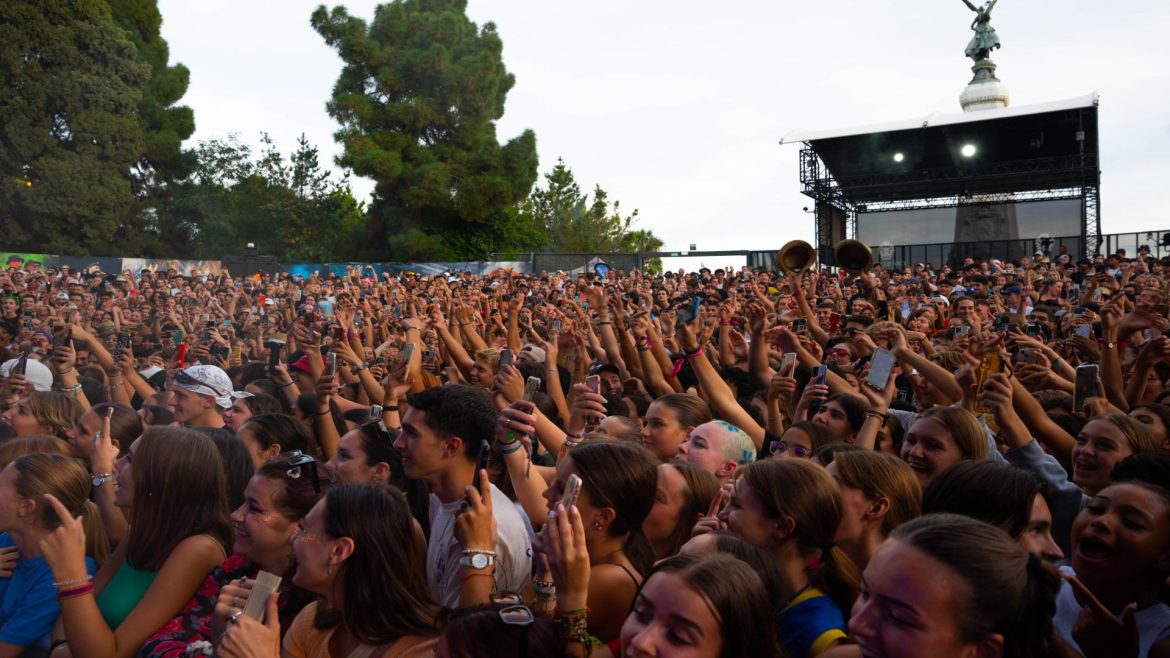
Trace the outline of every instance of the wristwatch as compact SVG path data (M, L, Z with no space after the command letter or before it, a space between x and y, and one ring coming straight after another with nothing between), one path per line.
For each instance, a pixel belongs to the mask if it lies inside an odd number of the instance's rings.
M102 473L92 475L92 486L96 488L108 482L114 481L116 479L114 474L110 473Z
M460 565L466 567L471 567L475 569L482 569L493 566L495 562L495 556L481 552L472 554L464 554L460 561Z

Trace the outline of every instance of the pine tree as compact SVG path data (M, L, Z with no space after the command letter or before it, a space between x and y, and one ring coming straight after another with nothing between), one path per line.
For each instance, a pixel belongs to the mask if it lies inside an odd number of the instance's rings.
M326 109L341 125L335 136L345 149L338 163L376 181L375 195L366 220L367 257L400 259L470 259L537 246L541 233L516 211L536 180L537 162L534 133L529 129L501 146L497 139L495 122L503 115L506 94L515 83L501 60L502 42L492 22L480 29L466 17L466 0L397 0L377 7L372 24L349 15L343 7L319 7L310 18L313 26L345 63Z

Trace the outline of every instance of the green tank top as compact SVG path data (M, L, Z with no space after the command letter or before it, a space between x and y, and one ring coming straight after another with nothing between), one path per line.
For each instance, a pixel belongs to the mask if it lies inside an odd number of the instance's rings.
M124 561L108 584L103 588L96 600L99 611L110 629L115 629L122 623L143 597L159 572L139 570L131 566L128 561Z

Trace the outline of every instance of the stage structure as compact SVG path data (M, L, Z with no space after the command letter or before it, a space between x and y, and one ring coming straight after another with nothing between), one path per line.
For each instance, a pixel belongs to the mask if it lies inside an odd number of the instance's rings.
M976 15L969 28L974 32L963 54L972 60L972 77L959 96L962 114L938 114L876 126L831 131L793 132L783 138L780 143L801 143L800 174L803 192L813 200L819 262L834 266L832 246L844 238L858 239L873 247L876 263L899 267L907 265L891 254L917 251L892 247L932 245L930 253L946 253L951 262L967 256L1018 258L1057 243L1075 255L1097 254L1100 240L1097 94L1033 106L1010 107L1010 96L990 56L1002 43L990 20L998 0L988 0L980 5L962 1Z
M1047 236L1064 238L1079 237L1080 254L1094 254L1098 251L1100 230L1098 123L1098 94L1043 104L951 114L936 114L882 125L830 131L798 131L785 136L780 144L800 143L800 178L803 193L813 199L817 247L821 264L832 265L832 245L844 238L860 239L872 247L879 264L882 245L1011 242L1025 245L1024 239L1044 240ZM969 255L980 255L977 246L957 250ZM993 255L1016 258L1032 252Z

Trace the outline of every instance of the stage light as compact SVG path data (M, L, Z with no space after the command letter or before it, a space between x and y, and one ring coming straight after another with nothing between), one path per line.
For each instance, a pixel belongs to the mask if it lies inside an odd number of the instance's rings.
M965 144L961 149L961 154L965 157L969 158L974 156L977 152L976 146L972 144Z
M897 152L899 153L895 153L893 157L894 161L899 163L904 161L905 157L903 153Z

